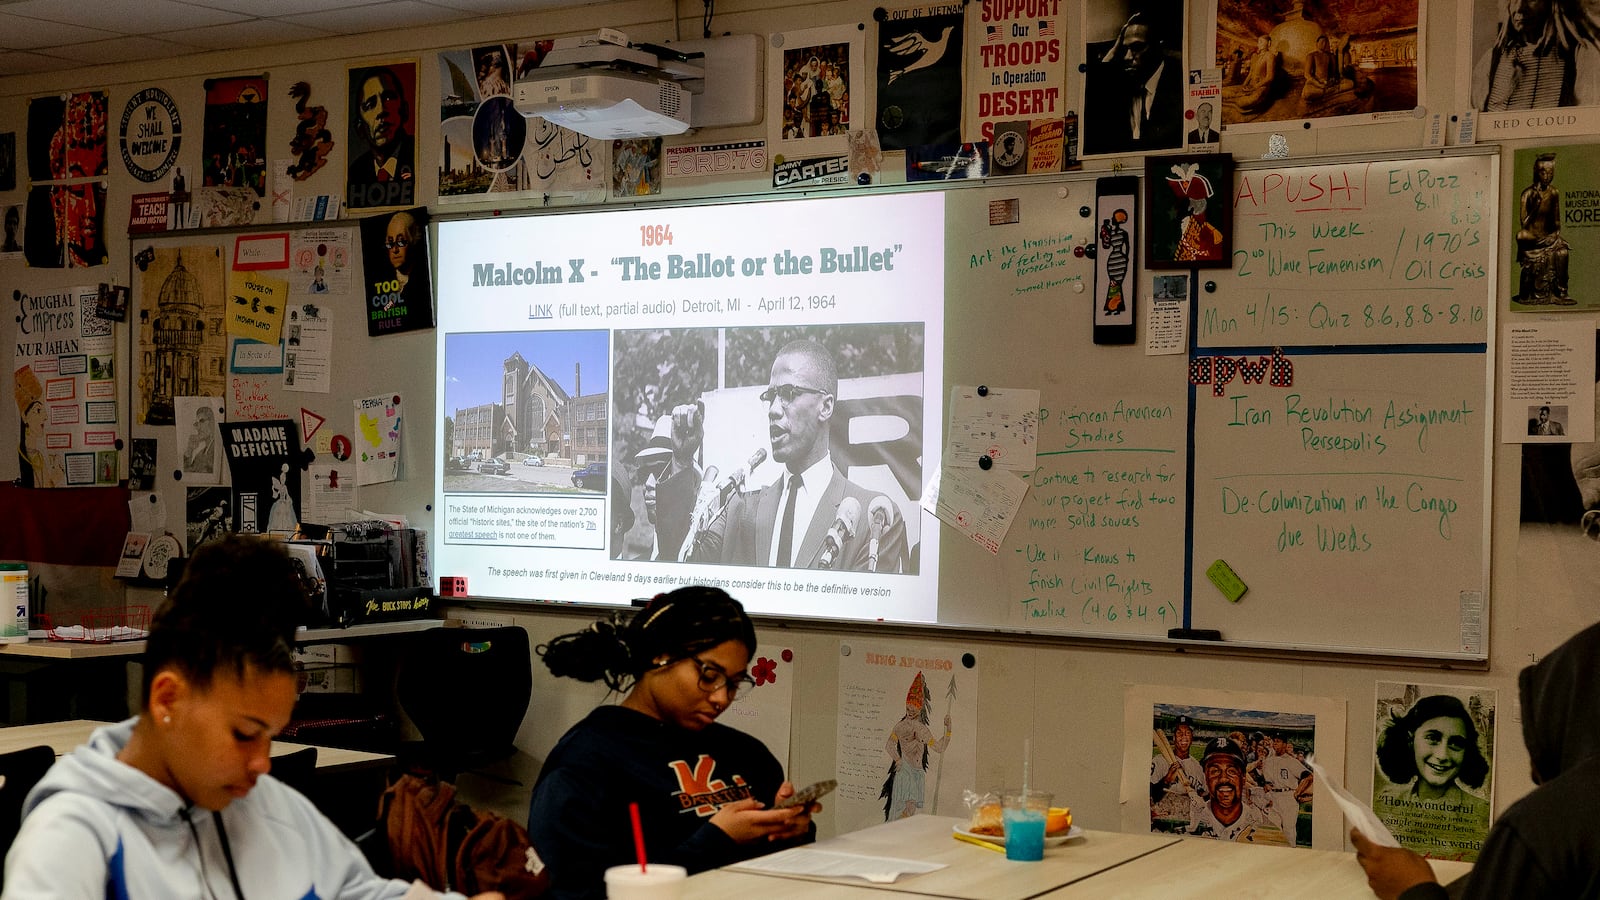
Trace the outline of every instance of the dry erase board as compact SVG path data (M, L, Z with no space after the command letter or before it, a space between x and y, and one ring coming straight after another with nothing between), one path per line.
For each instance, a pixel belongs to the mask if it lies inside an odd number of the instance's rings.
M940 622L1099 637L1166 639L1171 628L1217 629L1225 643L1444 658L1483 658L1488 589L1494 260L1497 163L1492 155L1327 163L1243 165L1235 183L1237 236L1233 268L1196 273L1188 353L1153 357L1142 345L1111 348L1092 344L1089 262L1073 252L1093 238L1092 179L1058 185L957 192L948 202L947 382L1041 389L1040 457L1017 521L997 556L965 542L946 541L941 567ZM1247 588L1236 603L1210 582L1205 569L1221 558ZM1139 298L1148 302L1156 276L1192 274L1140 272ZM995 211L1015 201L1017 222L996 224Z

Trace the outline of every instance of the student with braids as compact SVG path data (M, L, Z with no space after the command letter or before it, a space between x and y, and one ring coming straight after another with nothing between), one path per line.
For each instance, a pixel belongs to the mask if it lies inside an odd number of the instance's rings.
M746 670L756 648L755 631L741 604L717 588L690 586L657 596L624 623L619 616L603 620L582 631L558 637L537 649L552 674L605 684L625 696L620 704L599 706L565 734L552 751L533 790L528 833L545 858L551 878L550 898L599 898L605 896L604 870L635 860L628 804L638 802L650 862L683 866L692 874L813 840L812 816L820 803L777 809L773 804L795 793L776 759L757 739L714 721L740 693L754 684Z
M271 739L289 722L298 692L291 651L295 629L308 612L297 572L285 551L271 539L230 535L197 548L176 588L154 616L145 651L141 713L135 718L96 730L87 743L60 759L25 800L23 825L5 863L4 899L33 898L173 898L177 900L417 900L439 896L423 885L379 878L355 846L304 797L269 775ZM478 900L505 900L500 893L484 893Z

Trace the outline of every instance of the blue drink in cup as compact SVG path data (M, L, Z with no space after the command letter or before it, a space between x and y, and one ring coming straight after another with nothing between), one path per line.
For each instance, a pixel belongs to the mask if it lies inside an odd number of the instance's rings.
M1004 796L1002 814L1005 837L1006 857L1011 860L1024 861L1037 861L1042 860L1047 816L1053 797L1049 792L1030 790L1026 792L1008 793Z

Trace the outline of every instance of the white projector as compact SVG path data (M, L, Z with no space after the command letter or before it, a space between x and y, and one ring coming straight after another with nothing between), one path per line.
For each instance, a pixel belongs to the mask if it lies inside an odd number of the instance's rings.
M515 85L513 97L515 108L525 116L541 117L563 127L596 139L619 139L682 134L690 127L692 94L675 80L619 70L598 68L550 72L547 77L536 70L531 77Z

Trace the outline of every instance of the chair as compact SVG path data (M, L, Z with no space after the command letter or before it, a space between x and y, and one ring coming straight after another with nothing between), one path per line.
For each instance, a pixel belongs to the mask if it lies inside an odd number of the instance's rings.
M318 755L317 747L311 746L289 753L272 757L271 762L271 774L280 781L316 802L313 793Z
M420 743L401 747L401 756L414 768L418 767L444 780L513 755L515 737L527 710L532 691L532 657L528 635L522 627L516 625L476 629L439 628L417 633L402 657L396 684L397 701L423 738Z
M50 746L40 745L0 755L0 861L2 861L16 837L21 825L23 803L27 795L55 762L57 756ZM3 871L0 871L0 886L3 886Z

